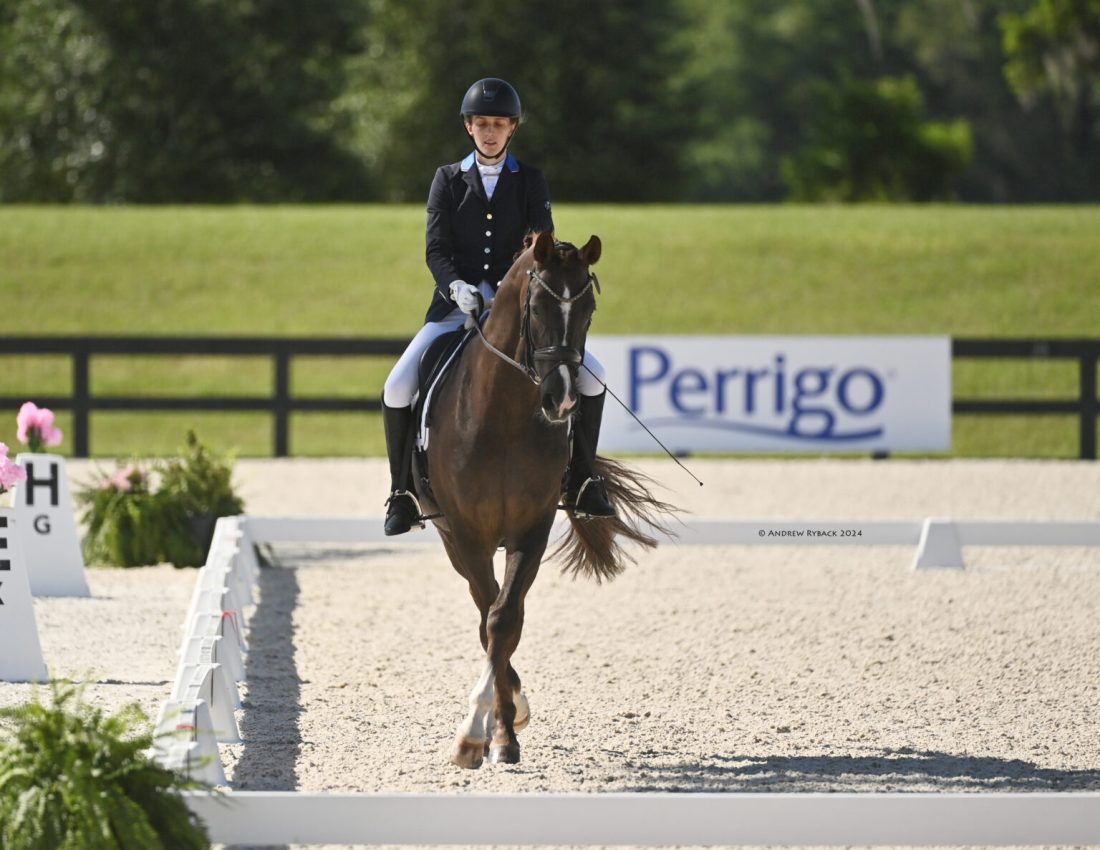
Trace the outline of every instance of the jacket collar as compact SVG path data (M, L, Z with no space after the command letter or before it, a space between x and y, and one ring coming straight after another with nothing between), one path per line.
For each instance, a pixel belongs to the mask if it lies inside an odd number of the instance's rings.
M473 169L476 162L476 152L471 152L460 164L460 170L463 172L468 172ZM508 170L514 173L519 171L519 163L509 150L504 163Z

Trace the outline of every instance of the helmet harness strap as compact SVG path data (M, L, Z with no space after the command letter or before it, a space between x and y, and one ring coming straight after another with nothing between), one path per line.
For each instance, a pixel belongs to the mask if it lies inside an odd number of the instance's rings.
M518 120L512 131L509 135L500 152L494 157L481 150L473 133L468 130L476 152L483 158L487 160L497 159L502 160L507 156L507 152L513 137L518 128ZM468 123L466 126L469 127Z

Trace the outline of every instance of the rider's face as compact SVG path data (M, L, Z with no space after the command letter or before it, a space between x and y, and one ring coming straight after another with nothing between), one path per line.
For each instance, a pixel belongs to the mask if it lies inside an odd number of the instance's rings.
M504 154L506 146L516 124L515 119L496 116L474 116L466 122L466 129L473 139L479 151L484 153L484 158L491 162L498 160Z

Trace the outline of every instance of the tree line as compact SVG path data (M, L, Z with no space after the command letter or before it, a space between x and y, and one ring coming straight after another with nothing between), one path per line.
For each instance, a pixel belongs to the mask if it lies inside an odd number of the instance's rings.
M1014 202L1100 200L1100 0L567 0L508 7L492 0L230 0L0 0L0 201L113 203L421 201L436 165L461 158L469 147L457 114L465 87L482 76L504 76L520 90L527 116L514 145L518 154L545 169L557 200L615 202L931 201Z

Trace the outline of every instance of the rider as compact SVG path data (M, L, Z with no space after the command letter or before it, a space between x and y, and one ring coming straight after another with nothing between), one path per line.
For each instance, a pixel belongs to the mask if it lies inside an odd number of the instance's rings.
M391 477L391 494L386 504L385 535L406 533L420 518L408 459L413 449L411 402L416 392L420 357L434 339L463 325L465 314L479 310L479 295L488 305L521 247L526 232L553 232L548 186L541 171L516 159L507 149L523 117L517 91L504 80L488 77L473 84L462 99L461 116L475 149L462 161L437 168L431 188L427 207L426 260L435 281L435 291L423 325L392 370L383 389L383 414ZM604 369L588 352L576 380L580 399L574 425L570 467L564 483L564 503L580 518L615 516L601 480L593 471L604 401Z

